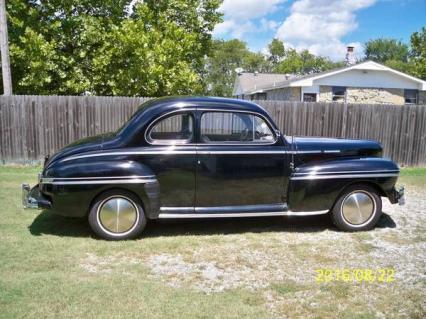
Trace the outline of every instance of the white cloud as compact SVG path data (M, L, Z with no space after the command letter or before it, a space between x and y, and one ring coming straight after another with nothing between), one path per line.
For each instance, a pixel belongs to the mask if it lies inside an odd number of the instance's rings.
M356 20L355 11L366 8L374 4L377 0L298 0L292 4L290 15L284 21L278 29L276 36L285 42L286 46L291 46L297 49L307 49L315 54L327 56L336 60L343 59L345 54L347 45L351 45L355 46L355 53L361 54L361 43L343 43L341 38L357 28L358 24Z
M246 21L241 23L239 23L234 20L225 20L224 22L219 24L215 27L214 34L215 36L220 35L228 34L232 36L234 38L242 38L244 34L256 30L256 26L250 21Z
M279 4L280 4L286 1L282 0L265 0L261 1L257 0L225 0L222 4L219 9L220 12L224 13L226 17L245 19L253 19L257 18L262 17L277 10Z
M217 36L232 35L230 36L240 38L245 34L249 32L275 30L278 26L277 22L263 18L267 15L274 12L278 9L280 4L281 4L288 0L224 0L224 1L218 10L224 14L224 21L216 26L214 31L214 35ZM256 25L255 20L260 18L262 18L260 21L260 25Z
M274 31L278 28L279 24L277 21L265 19L266 18L262 18L260 21L261 30L266 31Z

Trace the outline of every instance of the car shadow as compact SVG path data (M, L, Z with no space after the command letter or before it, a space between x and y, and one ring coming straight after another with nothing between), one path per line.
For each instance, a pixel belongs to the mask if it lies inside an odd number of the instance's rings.
M46 210L44 210L36 217L28 228L31 234L35 236L38 236L46 234L59 236L72 237L94 237L93 233L90 227L86 218L75 218L62 216L54 214Z
M396 228L397 226L397 225L390 215L384 212L383 212L381 216L376 225L376 228Z
M148 223L142 237L148 237L180 236L191 235L219 235L249 233L284 232L310 233L328 230L338 231L332 223L328 215L321 215L317 216L311 216L299 217L293 216L279 217L235 218L193 219L181 219L159 220L152 221ZM48 211L43 211L34 220L28 228L31 234L35 236L39 236L45 234L69 237L95 237L91 230L86 218L73 218L56 215ZM395 228L396 224L392 218L387 214L383 213L377 225L377 228Z

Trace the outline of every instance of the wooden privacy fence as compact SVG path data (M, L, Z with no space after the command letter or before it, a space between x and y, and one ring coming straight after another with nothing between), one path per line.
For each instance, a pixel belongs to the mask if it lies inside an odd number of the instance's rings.
M78 139L88 136L116 130L132 115L139 105L149 98L118 97L54 96L0 96L0 160L4 162L25 162L42 159L45 154L51 154L60 148ZM393 159L402 165L418 166L426 165L426 107L417 105L371 105L327 103L310 103L279 101L255 101L266 109L284 134L288 135L319 136L372 139L381 142L384 148L384 155Z
M334 137L377 140L382 144L384 151L384 156L392 159L401 165L408 166L426 166L426 105L388 105L324 103L312 103L277 101L257 101L269 112L282 132L287 135Z

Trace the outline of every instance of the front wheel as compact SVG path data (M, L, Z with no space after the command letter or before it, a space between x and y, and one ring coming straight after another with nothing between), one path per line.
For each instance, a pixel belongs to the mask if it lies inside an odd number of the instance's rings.
M331 212L332 219L335 225L340 229L346 231L359 231L370 230L375 226L381 215L382 211L382 204L380 196L374 188L368 185L358 184L349 187L343 192L336 202Z
M105 239L112 240L121 240L134 238L141 234L146 225L146 218L140 201L136 196L131 193L119 190L115 191L113 190L104 193L96 198L89 212L89 223L93 231L99 236Z

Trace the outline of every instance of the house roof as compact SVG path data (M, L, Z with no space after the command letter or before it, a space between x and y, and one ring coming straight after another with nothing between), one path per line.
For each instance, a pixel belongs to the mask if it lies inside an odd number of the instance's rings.
M244 72L237 75L234 87L234 95L240 94L244 94L250 92L256 91L260 88L272 87L278 83L282 83L287 80L296 77L292 74L265 73L249 73Z
M421 90L426 90L426 81L417 78L391 68L373 61L367 61L350 66L343 67L323 72L306 75L298 77L295 77L278 82L274 83L273 85L269 84L259 85L254 89L250 91L246 91L243 93L249 94L287 87L312 86L314 81L320 79L324 78L345 72L352 70L386 71L401 77L417 83Z

